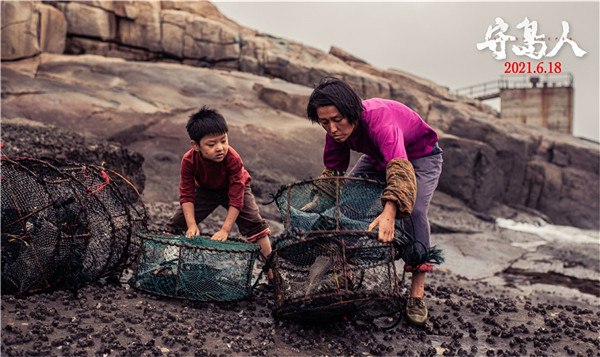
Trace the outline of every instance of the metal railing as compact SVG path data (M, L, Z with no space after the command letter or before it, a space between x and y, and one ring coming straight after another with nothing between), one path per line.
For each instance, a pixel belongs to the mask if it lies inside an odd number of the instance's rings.
M501 80L492 81L486 82L479 84L461 88L451 91L455 94L465 96L476 99L481 100L489 99L499 97L500 93L500 84Z
M485 100L499 97L502 89L512 89L533 88L542 87L540 88L573 87L573 75L570 73L563 74L526 75L520 76L503 76L498 80L485 82L483 83L457 89L452 91L452 93L480 100Z

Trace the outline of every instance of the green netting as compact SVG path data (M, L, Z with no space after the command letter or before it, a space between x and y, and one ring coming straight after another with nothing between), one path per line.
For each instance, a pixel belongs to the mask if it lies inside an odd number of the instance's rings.
M142 246L137 269L134 276L134 287L153 293L165 296L206 301L229 301L238 300L248 297L252 291L252 275L255 262L260 250L259 245L234 240L230 237L226 242L211 240L209 235L198 236L193 239L189 239L184 236L158 232L140 231L138 235L142 242Z
M285 231L276 241L270 259L275 278L276 306L273 312L276 317L313 321L325 321L336 318L370 318L392 314L400 310L404 304L401 294L397 263L401 259L419 263L438 262L439 251L425 249L403 230L402 221L397 220L395 237L393 243L382 243L377 240L377 231L369 232L367 227L382 212L381 197L383 186L379 182L362 178L344 177L330 177L304 181L282 187L274 198L281 213Z
M383 185L376 181L361 178L341 177L332 177L330 178L320 178L289 185L281 189L276 196L276 203L280 211L284 225L285 232L290 234L300 232L340 230L357 230L366 231L369 225L382 211L380 199ZM396 224L398 236L402 236L401 221ZM315 206L302 210L307 204L314 201Z

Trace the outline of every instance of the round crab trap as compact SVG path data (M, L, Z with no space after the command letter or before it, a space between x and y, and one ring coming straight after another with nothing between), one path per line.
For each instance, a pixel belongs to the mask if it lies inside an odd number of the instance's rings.
M421 249L413 238L403 230L401 220L397 220L395 238L391 244L377 241L377 232L368 232L368 225L382 212L381 195L384 186L377 181L361 178L336 176L309 180L282 187L274 198L284 221L284 233L276 240L269 262L274 274L276 305L273 313L274 317L313 322L327 322L342 319L372 319L392 315L400 311L404 305L401 288L402 282L398 275L398 261L402 259L420 263L437 260L436 251Z
M135 232L146 227L147 217L145 208L136 188L118 173L100 167L40 160L26 157L10 158L3 156L1 160L2 227L1 243L2 291L9 294L28 294L54 288L69 288L75 291L86 284L102 278L121 274L125 268L133 263L139 250L139 243L135 236Z
M394 259L401 253L398 246L378 242L375 235L369 232L349 231L317 232L284 237L277 241L271 258L275 278L276 306L273 315L277 317L308 321L328 321L343 318L374 317L394 313L401 308L401 292Z
M256 259L259 255L260 249L258 245L232 239L221 241L211 240L209 235L197 236L193 239L189 239L182 235L176 235L152 231L139 231L138 235L142 245L136 271L133 278L133 286L138 289L164 296L205 301L232 301L247 298L252 292L252 278L253 270Z

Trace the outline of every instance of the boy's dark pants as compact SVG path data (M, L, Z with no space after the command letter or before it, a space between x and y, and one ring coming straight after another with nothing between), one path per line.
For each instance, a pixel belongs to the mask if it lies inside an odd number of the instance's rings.
M268 224L261 216L253 194L249 186L246 186L244 193L244 205L237 218L236 223L241 234L245 236L249 242L254 242L266 236L270 233ZM228 190L216 190L202 189L197 187L194 207L196 222L200 223L219 206L229 209ZM173 232L186 232L187 226L181 205L169 221L167 225Z

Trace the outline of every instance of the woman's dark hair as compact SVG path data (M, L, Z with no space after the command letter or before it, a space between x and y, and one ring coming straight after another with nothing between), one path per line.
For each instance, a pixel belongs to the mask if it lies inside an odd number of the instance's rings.
M191 115L186 125L186 128L191 140L199 144L200 139L207 135L216 134L224 134L228 132L228 127L224 117L215 110L203 106L199 111Z
M342 116L346 118L350 123L354 124L358 123L361 118L363 109L362 102L360 98L352 88L345 82L337 78L328 76L321 79L318 85L313 91L310 97L307 107L307 114L309 119L314 123L319 123L319 119L316 111L320 107L334 105Z

